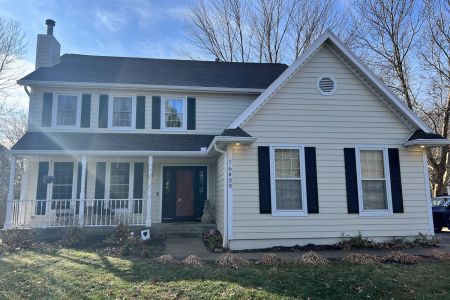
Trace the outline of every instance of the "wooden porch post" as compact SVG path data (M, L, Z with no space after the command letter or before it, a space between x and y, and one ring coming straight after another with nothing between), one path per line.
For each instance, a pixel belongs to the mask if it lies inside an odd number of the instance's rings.
M152 192L152 188L153 168L153 156L149 156L148 159L148 175L147 192L147 196L146 215L146 225L147 227L151 227L151 210Z
M12 219L14 195L14 185L15 181L16 165L16 158L14 155L10 157L10 171L9 184L6 207L6 217L4 227L4 229L11 229L12 227Z
M84 217L85 203L86 177L86 169L87 159L86 155L83 155L82 158L81 163L82 171L81 176L80 191L80 196L79 215L79 226L82 227L84 226Z

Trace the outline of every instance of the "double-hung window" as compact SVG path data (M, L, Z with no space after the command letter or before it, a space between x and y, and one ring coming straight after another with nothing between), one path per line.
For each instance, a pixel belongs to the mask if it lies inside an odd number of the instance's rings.
M163 98L162 113L162 128L166 130L186 130L187 116L187 103L186 98L166 97L168 98Z
M79 102L79 97L76 95L65 95L57 95L56 100L56 106L55 104L56 109L55 113L56 115L55 126L66 127L74 127L79 126L80 111Z
M112 110L111 127L116 128L132 128L134 123L134 117L135 105L133 97L127 96L113 96L112 99Z
M358 147L356 153L358 175L358 186L360 215L385 215L391 213L391 196L389 180L388 176L389 172L388 158L387 149L382 147Z
M52 187L52 205L52 209L68 209L70 206L70 201L73 196L74 165L74 162L54 162L53 169L53 175L54 177ZM66 201L60 201L62 200L68 200Z
M111 163L110 172L110 182L109 199L118 199L111 201L111 208L116 209L123 209L128 208L128 201L130 193L130 163L120 162L122 163Z
M273 216L297 216L306 215L306 190L304 162L304 148L301 146L271 146L271 183Z

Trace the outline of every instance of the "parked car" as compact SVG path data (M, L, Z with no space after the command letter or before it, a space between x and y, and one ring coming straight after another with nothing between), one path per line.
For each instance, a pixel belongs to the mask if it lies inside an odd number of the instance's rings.
M432 199L432 209L434 225L434 229L436 233L441 232L443 227L450 227L450 197L438 197Z

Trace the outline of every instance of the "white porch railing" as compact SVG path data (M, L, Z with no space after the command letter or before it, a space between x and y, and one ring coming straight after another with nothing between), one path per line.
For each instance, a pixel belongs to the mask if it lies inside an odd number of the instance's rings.
M94 226L115 226L120 224L135 225L145 225L144 203L143 199L86 199L84 203L84 208L80 208L80 200L72 200L74 199L62 200L16 200L12 201L12 217L11 222L12 228L34 228L57 227ZM83 209L84 213L80 219L80 209Z

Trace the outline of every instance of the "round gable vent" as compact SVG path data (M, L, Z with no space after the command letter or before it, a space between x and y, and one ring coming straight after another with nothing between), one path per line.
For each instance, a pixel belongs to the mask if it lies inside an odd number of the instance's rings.
M322 95L331 95L335 92L336 88L336 82L333 77L327 75L319 78L317 82L317 87L319 91Z

